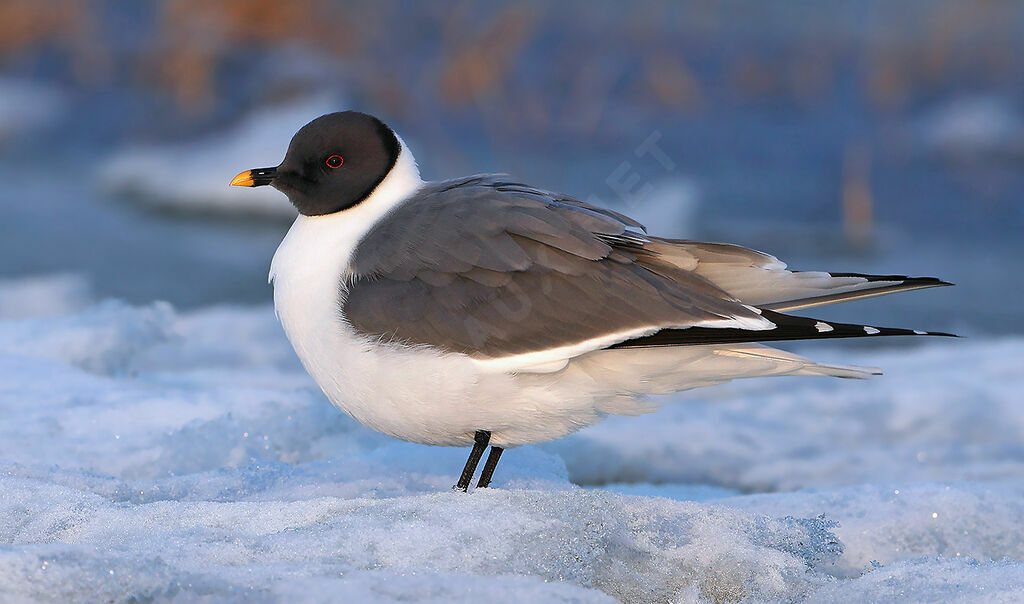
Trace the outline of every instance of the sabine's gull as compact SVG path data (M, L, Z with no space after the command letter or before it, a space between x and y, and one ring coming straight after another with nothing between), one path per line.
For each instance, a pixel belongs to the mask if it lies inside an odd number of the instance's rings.
M793 310L948 284L936 278L794 271L771 255L734 245L665 238L648 234L643 225L620 213L494 175L477 175L439 182L423 182L410 148L390 127L371 115L348 111L320 116L296 132L280 166L242 171L230 184L244 186L270 185L284 193L300 213L274 255L270 271L276 312L301 362L334 405L373 430L414 443L474 447L456 487L466 491L484 450L492 446L477 486L487 487L504 448L555 440L612 414L634 415L652 410L644 395L669 393L750 376L807 375L864 378L880 372L872 368L825 364L757 343L784 340L948 334L831 322L785 314Z

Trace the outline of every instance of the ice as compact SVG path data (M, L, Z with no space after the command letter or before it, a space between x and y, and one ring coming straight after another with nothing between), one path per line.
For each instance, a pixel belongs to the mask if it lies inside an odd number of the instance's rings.
M295 216L295 210L280 193L270 187L256 188L231 187L227 184L236 174L244 170L278 165L283 157L288 143L296 131L316 116L345 109L345 105L332 95L324 94L254 111L231 130L188 143L173 145L153 145L122 149L109 158L101 170L100 179L103 185L113 193L149 206L185 213L239 215L290 218ZM188 180L180 178L181 174L189 174Z
M1019 482L1011 484L971 483L938 484L934 483L876 484L823 491L810 490L793 493L762 494L722 499L715 502L749 511L772 515L783 513L804 516L827 508L829 518L840 523L834 532L845 546L845 551L836 568L837 575L855 576L874 563L886 565L938 555L953 558L998 560L1006 557L1024 561L1024 542L1015 528L1024 524L1024 485Z
M600 489L622 494L632 495L655 496L687 501L706 501L739 495L739 491L705 485L681 484L620 483L600 485Z
M56 274L0 279L0 318L9 319L52 316L65 314L85 308L94 301L89 283L82 275L69 273Z
M158 501L136 505L113 501L93 493L14 476L9 470L4 478L3 540L38 543L11 561L30 568L54 556L46 571L101 574L109 568L111 583L127 573L134 584L161 583L180 575L204 585L227 580L237 589L263 592L282 582L294 589L311 578L324 579L373 570L389 576L418 574L537 577L597 589L627 602L672 599L694 586L695 592L719 600L747 595L774 597L811 590L829 580L811 570L828 567L840 550L825 521L769 518L723 507L573 490L494 489L469 495L447 491L393 498L312 497L297 501ZM51 580L46 573L35 573L32 585L42 593L55 593L57 585L38 586ZM74 555L76 551L97 551L112 556L97 569L95 560Z
M463 601L650 602L795 601L1011 601L1024 587L1024 546L1017 536L1024 519L1022 428L1020 339L943 341L904 350L825 348L815 356L883 365L890 373L873 381L783 380L740 383L673 397L656 415L613 419L554 445L509 450L490 490L450 491L467 451L400 443L363 428L330 406L295 359L269 307L215 306L183 313L164 303L136 306L109 301L49 316L0 320L0 598L15 601ZM605 486L581 488L569 480Z
M981 562L970 559L953 559L936 557L903 562L871 571L852 581L830 585L812 594L806 601L812 603L855 602L947 602L1007 604L1021 601L1024 590L1024 563L1007 560Z

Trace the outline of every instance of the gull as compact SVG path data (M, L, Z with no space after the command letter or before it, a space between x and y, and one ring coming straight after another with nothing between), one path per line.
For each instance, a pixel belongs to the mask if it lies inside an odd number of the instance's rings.
M423 182L410 148L387 124L369 114L347 111L320 116L296 132L279 166L242 171L229 184L241 186L272 186L284 194L300 213L273 257L270 271L276 313L299 359L333 405L369 428L405 441L431 445L473 447L455 489L467 491L485 449L492 446L476 486L488 487L503 449L557 439L612 415L636 415L656 408L646 397L752 377L798 375L867 378L879 369L821 363L759 343L789 340L948 334L825 321L787 314L793 310L951 284L931 277L792 271L774 256L735 245L659 237L623 214L495 175L477 175L437 182Z

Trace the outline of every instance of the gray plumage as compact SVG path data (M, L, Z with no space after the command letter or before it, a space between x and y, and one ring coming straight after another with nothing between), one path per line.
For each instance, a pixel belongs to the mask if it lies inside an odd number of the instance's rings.
M626 216L570 198L507 181L497 176L477 176L426 185L375 225L360 243L352 260L344 314L354 328L374 337L411 344L426 344L487 359L577 344L582 341L627 331L690 327L703 322L736 318L754 324L762 320L757 312L697 274L666 260L645 246L666 242L645 235L640 224Z
M774 256L735 245L660 238L648 235L641 224L623 215L570 198L487 175L427 184L377 223L360 242L350 265L343 311L350 324L364 334L383 340L431 346L480 358L495 358L575 345L585 341L619 335L602 346L624 347L907 334L912 331L838 324L821 328L815 321L771 313L948 284L933 278L790 271Z

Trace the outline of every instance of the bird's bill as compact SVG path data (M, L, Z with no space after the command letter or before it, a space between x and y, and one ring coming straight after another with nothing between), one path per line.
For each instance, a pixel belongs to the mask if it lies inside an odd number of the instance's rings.
M252 187L268 185L272 182L276 175L277 171L276 167L261 168L244 171L235 176L231 181L229 185L236 186L243 186Z

